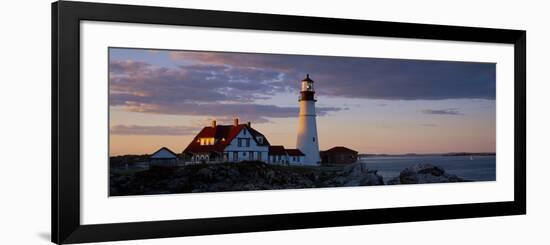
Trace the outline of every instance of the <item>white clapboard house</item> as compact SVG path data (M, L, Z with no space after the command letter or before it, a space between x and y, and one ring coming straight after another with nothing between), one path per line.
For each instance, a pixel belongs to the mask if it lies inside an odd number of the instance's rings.
M191 163L204 163L227 162L256 161L268 162L268 157L269 143L266 137L256 130L252 128L250 123L244 124L239 124L237 117L231 125L217 125L216 121L212 121L212 125L204 128L200 131L185 149L183 155L186 162Z

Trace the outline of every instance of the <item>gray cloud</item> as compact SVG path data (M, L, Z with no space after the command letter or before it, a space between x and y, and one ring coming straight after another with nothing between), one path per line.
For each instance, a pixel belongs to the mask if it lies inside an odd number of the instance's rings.
M233 68L225 66L205 65L195 65L186 67L174 68L155 67L141 62L121 61L110 61L111 72L110 77L110 83L111 105L119 105L127 101L148 102L179 101L185 100L199 102L234 101L248 102L258 99L264 99L266 95L271 95L284 89L276 78L270 80L265 77L276 77L274 73L267 71L252 71L248 68Z
M462 115L462 113L456 108L450 108L448 109L428 109L422 110L422 113L426 114L437 115Z
M110 62L109 66L110 70L109 71L115 74L123 74L134 73L139 72L150 67L151 65L147 63L138 61L130 61L126 60L128 61L120 61Z
M162 114L181 115L206 116L217 118L227 118L238 117L243 120L251 121L257 123L264 123L269 121L268 118L282 118L297 117L298 113L298 107L281 107L273 105L249 104L233 104L211 103L207 104L189 103L184 103L180 104L134 104L136 105L127 104L124 108L128 111L146 113ZM333 107L321 107L316 109L319 116L323 116L330 112L340 111L345 109Z
M193 135L197 133L200 129L199 127L181 126L151 126L129 125L115 125L110 128L110 133L117 135Z
M110 105L120 107L127 111L160 114L187 115L219 117L237 117L258 123L270 121L268 118L281 118L296 117L298 113L298 107L284 107L273 105L258 104L258 101L268 99L276 93L289 90L281 79L282 74L278 72L262 69L243 67L237 68L229 66L197 64L173 68L157 67L142 62L122 61L113 60L109 63L111 67L110 80ZM319 107L317 111L320 117L330 112L338 111L346 108L328 107Z
M261 67L284 74L283 80L290 89L297 89L298 82L306 73L310 73L315 81L319 94L352 98L365 98L399 100L435 100L465 98L487 99L494 100L495 93L496 65L491 63L391 59L321 56L263 54L210 52L173 51L169 54L174 60L182 62L197 62L207 64L227 65L243 67Z

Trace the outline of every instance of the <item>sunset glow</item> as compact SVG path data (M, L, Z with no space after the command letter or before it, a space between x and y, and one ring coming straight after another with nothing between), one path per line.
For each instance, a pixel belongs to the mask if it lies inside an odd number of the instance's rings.
M109 57L110 155L149 154L164 146L176 152L181 152L201 129L215 120L220 124L230 124L235 116L242 122L251 122L252 127L263 133L272 145L283 145L288 148L295 148L298 117L298 98L301 80L308 72L315 81L318 137L320 150L342 145L363 153L393 154L414 153L475 152L495 152L496 109L495 98L495 77L496 65L492 63L458 62L292 55L287 55L110 48Z

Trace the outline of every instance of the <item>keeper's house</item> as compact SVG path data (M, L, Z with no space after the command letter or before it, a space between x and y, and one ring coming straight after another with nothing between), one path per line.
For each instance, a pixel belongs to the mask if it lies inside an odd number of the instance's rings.
M186 148L183 152L184 161L190 163L205 163L228 162L255 161L259 161L268 162L269 142L265 136L251 127L250 123L244 124L240 124L236 117L232 125L217 125L216 121L212 121L212 126L204 127Z

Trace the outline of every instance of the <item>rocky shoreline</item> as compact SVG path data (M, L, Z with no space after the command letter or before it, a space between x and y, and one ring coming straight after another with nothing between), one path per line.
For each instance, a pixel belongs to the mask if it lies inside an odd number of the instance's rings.
M446 173L444 169L440 167L429 164L416 164L405 169L401 171L399 175L389 180L386 184L390 185L403 184L413 184L436 183L464 182L467 182L467 180L452 174Z
M157 194L182 193L217 192L230 191L263 190L314 188L351 186L364 186L406 184L461 182L467 181L459 177L447 173L442 168L429 164L417 164L403 170L399 175L385 182L382 176L378 174L376 170L369 170L364 163L356 163L341 167L310 167L269 165L262 162L243 162L235 163L203 164L169 168L156 167L146 170L129 173L117 171L110 171L110 196L142 195Z

